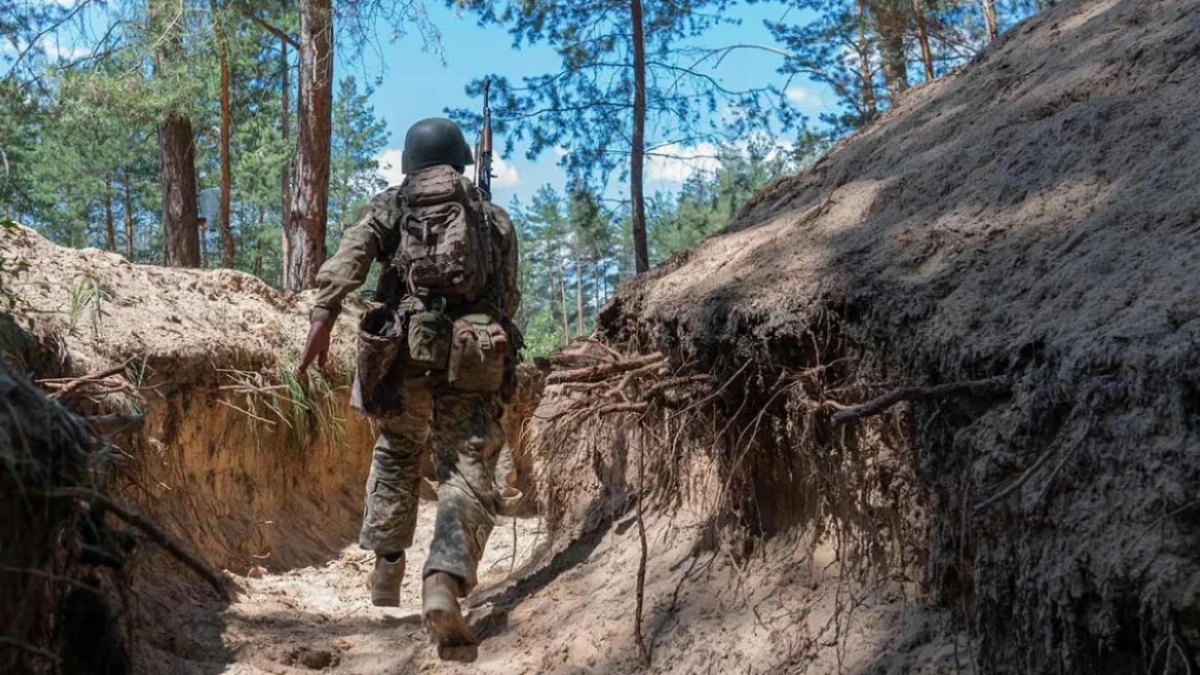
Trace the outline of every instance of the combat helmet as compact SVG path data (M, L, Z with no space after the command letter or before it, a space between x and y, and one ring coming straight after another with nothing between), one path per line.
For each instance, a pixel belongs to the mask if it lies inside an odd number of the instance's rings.
M402 172L409 174L432 166L445 165L464 167L474 163L471 149L465 139L462 129L452 120L444 118L428 118L419 121L412 125L406 135L402 159Z

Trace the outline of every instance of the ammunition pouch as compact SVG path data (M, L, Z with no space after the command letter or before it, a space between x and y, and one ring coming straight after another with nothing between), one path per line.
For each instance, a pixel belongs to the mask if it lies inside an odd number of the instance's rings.
M351 406L370 416L381 418L396 417L404 412L404 395L403 378L407 360L403 317L393 307L383 306L369 311L363 317L359 326L356 372L351 392Z
M486 314L468 314L454 321L447 373L447 382L454 389L467 392L499 392L503 389L507 362L510 358L511 347L507 332L501 324Z
M451 342L454 325L444 313L435 311L423 311L411 314L408 321L407 340L410 370L446 370L451 353Z

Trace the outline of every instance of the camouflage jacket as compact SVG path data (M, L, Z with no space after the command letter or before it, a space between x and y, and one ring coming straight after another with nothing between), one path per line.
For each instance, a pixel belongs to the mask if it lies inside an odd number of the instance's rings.
M393 254L399 244L399 235L394 224L400 221L394 217L394 210L399 208L397 197L398 187L393 187L376 195L366 207L360 220L345 232L336 254L325 263L318 272L316 283L317 293L310 319L331 325L336 319L346 296L361 286L366 280L372 263L377 261L389 266ZM518 250L514 227L506 211L498 206L488 203L493 227L493 259L498 261L499 296L509 317L515 315L520 306L521 298L517 278Z

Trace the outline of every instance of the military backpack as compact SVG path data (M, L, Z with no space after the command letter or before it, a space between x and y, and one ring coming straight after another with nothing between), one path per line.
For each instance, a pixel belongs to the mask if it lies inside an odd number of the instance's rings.
M439 165L419 171L406 177L399 194L399 242L392 263L401 274L411 294L418 297L436 296L455 303L476 301L484 297L495 277L490 225L482 194L464 181L459 173L449 166Z

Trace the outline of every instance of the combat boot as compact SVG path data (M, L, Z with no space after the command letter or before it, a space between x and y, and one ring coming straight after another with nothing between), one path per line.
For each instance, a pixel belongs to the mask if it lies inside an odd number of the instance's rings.
M463 594L462 586L456 578L444 572L435 572L424 578L423 591L423 610L424 624L434 641L443 646L456 646L475 645L477 641L462 615L458 600Z
M400 603L400 592L406 565L405 554L401 552L399 558L394 562L388 561L384 555L376 555L375 566L369 577L369 584L373 605L385 607L397 607Z

